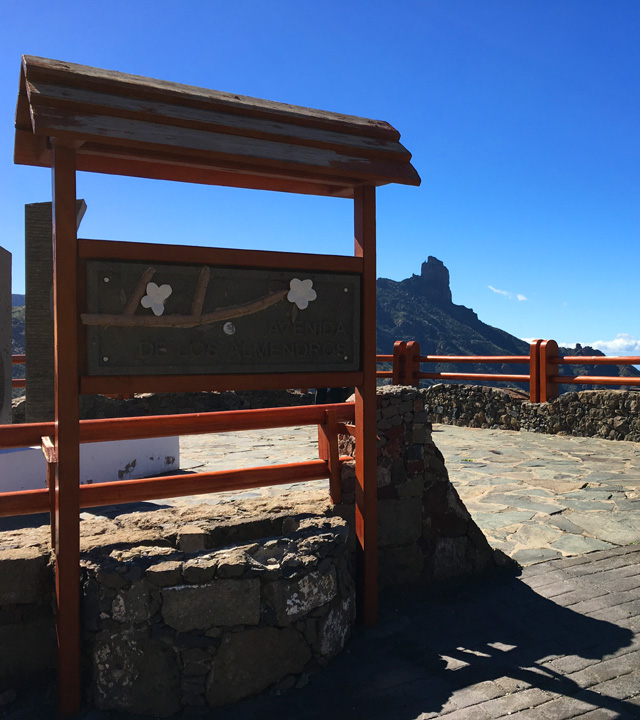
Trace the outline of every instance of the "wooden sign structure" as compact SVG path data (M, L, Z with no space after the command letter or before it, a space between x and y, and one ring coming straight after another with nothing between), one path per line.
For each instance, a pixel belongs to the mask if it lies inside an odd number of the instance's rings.
M396 130L385 122L288 105L25 55L22 60L16 118L15 163L52 168L53 214L56 428L54 440L42 443L48 461L56 573L60 708L65 716L77 712L80 700L79 576L79 394L169 391L261 389L300 387L355 386L356 403L356 525L360 599L365 623L374 624L377 610L376 455L376 228L375 187L393 182L416 186L421 183ZM187 182L354 199L354 257L78 240L76 230L76 174L77 170ZM319 328L330 335L326 348L312 346L313 324L336 320L323 314L297 329L293 313L273 317L274 337L253 339L247 318L291 297L310 300L312 290L335 304L342 279L342 289L360 296L348 306L349 326ZM181 365L174 356L176 326L155 343L148 329L160 318L157 328L170 317L195 327L216 326L216 339L188 338L186 354L211 352L217 359L209 365L201 359ZM221 305L207 291L211 274L233 279L232 267L254 275L262 286L256 297L234 297ZM123 333L141 324L147 336L130 363L105 316L117 315ZM130 289L121 301L105 295L110 273L118 273ZM191 283L190 292L175 296L176 310L170 312L168 288L182 277ZM254 372L241 342L255 342L263 356ZM235 348L243 360L230 367L233 352L223 329L227 322L227 335L238 336ZM305 334L296 355L295 332ZM302 354L313 354L315 362L305 364ZM232 313L253 304L246 315Z

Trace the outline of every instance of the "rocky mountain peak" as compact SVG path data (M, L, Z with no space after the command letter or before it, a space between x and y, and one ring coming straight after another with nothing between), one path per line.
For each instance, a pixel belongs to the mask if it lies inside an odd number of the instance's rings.
M411 278L412 291L438 304L443 304L447 305L452 303L452 296L450 288L450 278L448 270L442 261L433 256L429 256L426 262L422 263L420 276L414 274Z

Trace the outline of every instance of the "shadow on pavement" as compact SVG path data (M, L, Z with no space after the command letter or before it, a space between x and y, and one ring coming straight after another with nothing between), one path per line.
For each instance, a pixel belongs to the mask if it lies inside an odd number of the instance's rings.
M428 717L469 704L469 718L474 717L471 706L493 698L501 698L528 687L539 688L560 696L575 697L589 705L614 711L622 718L637 718L638 706L585 689L553 668L553 659L568 656L599 660L632 644L633 633L614 624L584 616L539 595L516 577L433 598L415 589L390 591L382 595L379 625L371 630L357 630L346 650L321 673L312 677L307 687L249 701L215 712L216 720L260 720L279 716L292 720L324 719L376 719L413 720L426 713ZM500 711L501 716L523 709L515 706L511 711Z

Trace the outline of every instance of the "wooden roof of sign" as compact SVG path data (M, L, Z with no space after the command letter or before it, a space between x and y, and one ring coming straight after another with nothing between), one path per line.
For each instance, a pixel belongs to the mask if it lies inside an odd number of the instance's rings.
M354 186L395 183L419 185L421 180L410 162L411 155L399 141L399 132L386 122L295 106L37 57L23 55L16 118L15 163L49 167L51 160L49 137L71 141L76 149L78 170L210 184L323 195L352 197Z

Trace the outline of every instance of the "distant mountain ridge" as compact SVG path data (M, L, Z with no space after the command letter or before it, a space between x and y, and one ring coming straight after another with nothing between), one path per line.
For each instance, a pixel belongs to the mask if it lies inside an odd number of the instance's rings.
M528 343L502 330L482 322L472 309L453 303L448 270L440 260L431 256L421 265L421 274L399 281L382 278L377 279L377 347L379 353L392 354L395 340L418 340L423 355L529 355ZM428 371L445 372L528 374L528 364L447 364L428 365ZM24 295L14 295L12 354L25 354L25 318ZM640 377L640 373L633 367L619 368L615 366L570 366L561 368L561 374L581 374ZM561 355L600 356L604 353L590 347L577 345L575 349L560 348ZM15 376L23 377L24 366L16 366ZM586 386L565 386L564 389L580 389ZM15 299L22 302L16 305Z
M422 355L529 355L529 344L521 339L481 321L472 309L452 303L449 271L439 259L430 255L421 267L421 273L400 281L381 278L377 282L377 346L380 353L391 354L395 340L418 340ZM528 374L528 364L464 364L431 364L426 370L437 372L482 372L510 374ZM640 372L631 367L621 369L616 366L572 366L560 368L561 374L572 375L640 376ZM590 347L577 345L575 349L560 348L561 355L582 355L601 356L605 354ZM571 386L571 389L579 389L584 386Z

